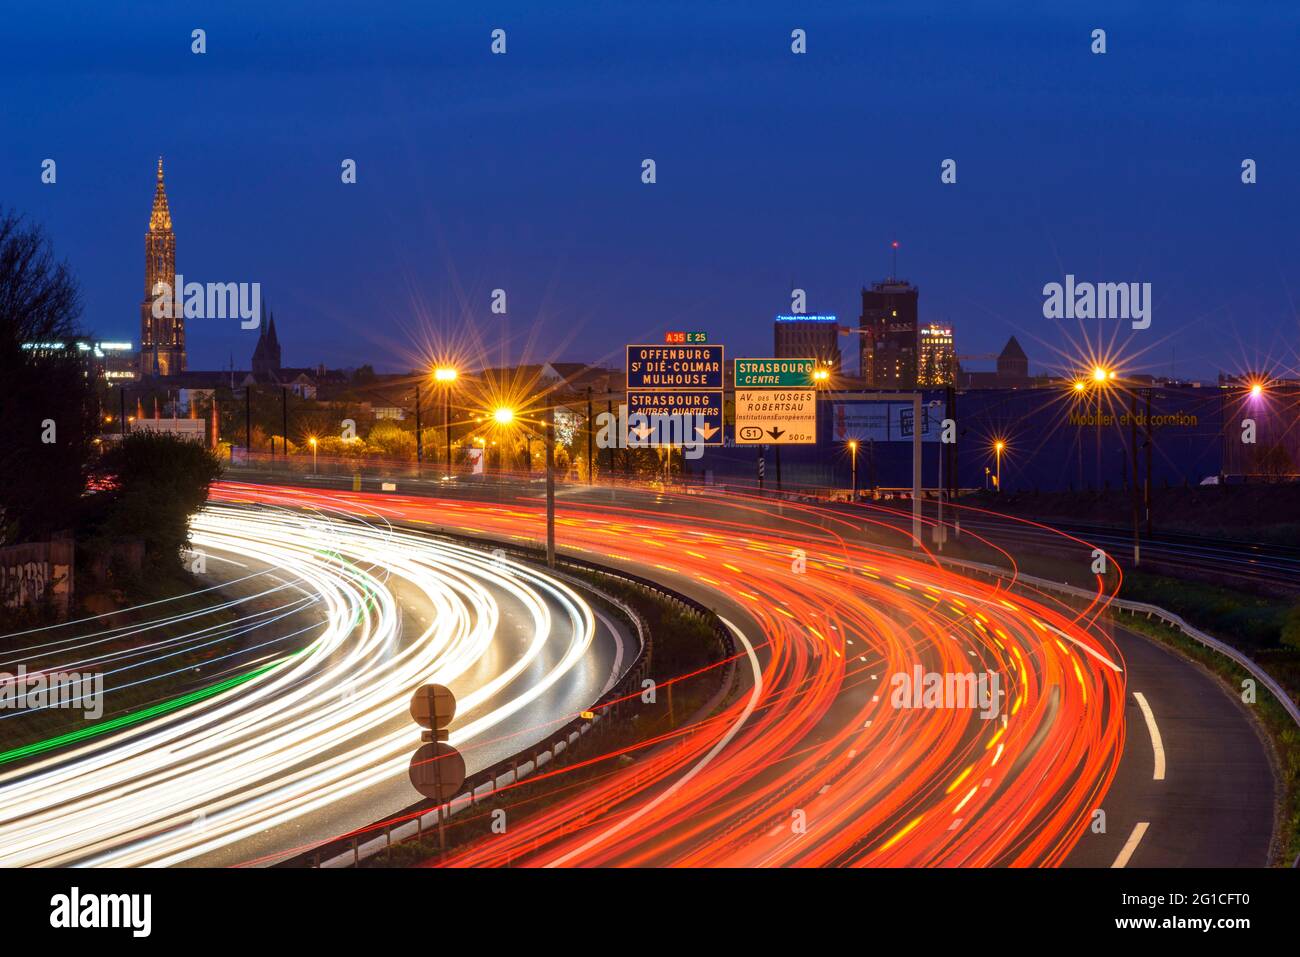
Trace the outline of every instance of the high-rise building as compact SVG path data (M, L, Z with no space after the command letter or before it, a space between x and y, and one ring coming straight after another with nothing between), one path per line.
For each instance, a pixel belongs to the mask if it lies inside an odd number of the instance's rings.
M175 240L164 183L163 160L159 157L156 176L156 186L149 227L145 240L145 297L141 307L141 346L139 356L141 375L167 376L182 373L186 368L184 313L182 305L182 290L176 289ZM155 309L155 300L170 293L170 301Z
M832 315L790 314L777 316L774 322L774 356L778 358L815 358L819 368L828 369L833 376L841 372L841 353L838 340L839 332L838 316Z
M918 307L919 289L906 281L892 277L862 290L862 313L859 326L861 337L860 372L867 388L911 389L916 387L918 372Z
M931 323L921 327L919 331L919 356L917 385L928 387L946 386L955 384L956 362L953 331L951 327Z

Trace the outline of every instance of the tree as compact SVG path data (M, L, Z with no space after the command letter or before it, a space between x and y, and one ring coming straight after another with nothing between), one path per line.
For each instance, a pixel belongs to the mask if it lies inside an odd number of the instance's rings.
M415 455L416 443L414 434L387 420L382 420L374 425L366 439L367 445L384 458L397 459L413 459Z
M145 431L127 434L102 455L98 465L100 484L105 488L95 496L92 546L133 538L144 542L146 564L161 568L178 562L181 549L189 542L189 518L206 504L210 484L220 476L221 466L216 456L203 445L170 434Z
M26 224L18 214L0 209L0 544L46 537L54 530L68 527L81 495L97 429L98 405L82 360L69 341L79 335L80 294L67 264L55 261L51 243L39 226Z

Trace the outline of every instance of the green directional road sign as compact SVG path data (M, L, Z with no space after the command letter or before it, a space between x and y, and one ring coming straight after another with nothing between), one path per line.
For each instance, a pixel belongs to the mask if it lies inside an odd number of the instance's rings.
M815 359L753 358L737 358L735 362L735 389L768 388L811 388L814 384Z

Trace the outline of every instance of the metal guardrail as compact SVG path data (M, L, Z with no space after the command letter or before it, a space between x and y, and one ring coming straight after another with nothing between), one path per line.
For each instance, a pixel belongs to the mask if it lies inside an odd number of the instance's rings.
M1286 690L1257 663L1237 649L1193 626L1180 616L1153 604L1113 598L1108 605L1134 615L1143 614L1148 619L1155 617L1199 643L1232 660L1249 673L1274 696L1300 728L1300 707ZM1096 597L1095 593L1079 587L1016 573L1015 581L1041 589L1055 591L1088 601ZM936 556L941 563L967 568L1004 580L1009 579L1011 572L996 566Z
M427 825L424 819L441 812L444 822L452 815L494 795L499 790L524 779L577 744L579 740L609 714L616 714L649 672L654 643L644 618L635 608L584 579L553 569L551 574L585 590L624 614L634 627L641 647L615 684L588 710L595 712L593 718L574 718L548 739L469 777L462 792L444 803L418 802L395 815L401 822L375 829L368 841L360 833L332 841L277 863L278 867L306 866L332 868L355 866L363 860L406 840L421 837L427 829L436 833L436 817ZM729 658L735 655L734 638L718 623L716 613L701 603L640 576L562 556L557 564L649 589L694 613L712 621ZM434 532L424 527L417 530L483 547L488 545L506 554L532 562L544 561L544 550L451 533ZM735 662L731 662L721 690L726 690Z

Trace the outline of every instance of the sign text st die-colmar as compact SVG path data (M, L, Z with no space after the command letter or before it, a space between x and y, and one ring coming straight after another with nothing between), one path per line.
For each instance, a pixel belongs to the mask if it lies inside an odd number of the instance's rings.
M723 348L721 344L672 346L660 345L628 345L627 350L627 389L723 389Z

